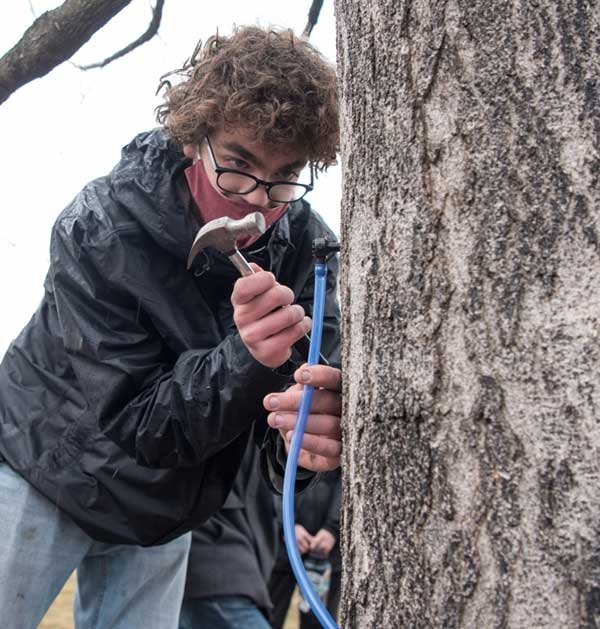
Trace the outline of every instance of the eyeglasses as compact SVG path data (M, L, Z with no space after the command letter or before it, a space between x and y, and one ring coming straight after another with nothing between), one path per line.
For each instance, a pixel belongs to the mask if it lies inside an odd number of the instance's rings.
M212 165L217 177L216 183L221 190L228 193L243 195L251 193L260 185L265 187L269 199L279 203L290 203L302 199L307 193L313 189L313 169L311 165L310 169L311 179L310 184L295 183L284 181L274 181L270 182L262 180L250 174L233 169L220 167L217 163L213 149L208 136L206 136L206 140Z

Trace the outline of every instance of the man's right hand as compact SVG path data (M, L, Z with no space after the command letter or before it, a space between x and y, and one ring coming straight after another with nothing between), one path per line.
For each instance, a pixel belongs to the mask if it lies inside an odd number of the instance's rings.
M293 344L310 331L312 321L305 314L304 310L299 304L293 304L294 295L291 289L277 282L273 274L262 270L257 264L251 264L255 273L237 280L232 293L231 302L234 308L234 320L241 338L248 350L255 359L266 367L275 368L285 363L290 358Z

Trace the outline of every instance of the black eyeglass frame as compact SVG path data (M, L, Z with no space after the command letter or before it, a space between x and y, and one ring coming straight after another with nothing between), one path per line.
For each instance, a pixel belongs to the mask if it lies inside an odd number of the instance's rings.
M313 190L314 186L314 171L311 163L309 167L311 178L310 184L305 184L296 182L282 181L265 181L251 174L240 171L235 169L225 168L218 165L215 154L208 135L205 137L209 150L209 154L213 168L217 176L216 182L219 188L224 192L232 194L246 195L257 189L259 185L264 186L270 200L279 203L292 203L301 200L309 192ZM240 175L255 182L255 184L251 189L241 192L227 189L221 185L219 181L221 176L227 173ZM299 188L303 188L304 192L299 196L287 201L272 198L270 192L273 187L279 185L293 186Z

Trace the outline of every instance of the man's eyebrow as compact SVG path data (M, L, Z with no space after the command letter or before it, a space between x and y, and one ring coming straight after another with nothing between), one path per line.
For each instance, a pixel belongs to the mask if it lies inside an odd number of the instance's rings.
M236 142L224 142L222 145L224 149L231 151L238 154L241 157L259 168L264 168L264 163L254 154L242 145ZM286 170L294 170L303 168L306 164L306 160L301 160L301 159L282 166L279 170L283 171Z
M250 151L243 146L235 142L224 142L222 145L224 149L228 150L232 152L236 153L247 161L263 169L264 165L261 160Z
M280 170L296 170L303 169L307 164L307 160L297 160L293 162L283 166Z

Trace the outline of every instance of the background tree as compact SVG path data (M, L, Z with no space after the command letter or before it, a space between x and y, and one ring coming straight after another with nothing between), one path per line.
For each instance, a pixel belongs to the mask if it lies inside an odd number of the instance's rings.
M30 81L43 76L61 63L67 60L100 29L127 5L132 0L66 0L62 5L37 17L16 44L0 58L0 105L17 89ZM158 27L163 0L158 0L156 6L158 10Z
M345 408L343 543L345 577L341 626L349 628L596 627L600 617L600 421L600 275L598 231L600 219L599 3L590 1L410 0L337 1L338 60L343 108L342 168L345 176L342 209Z
M15 45L0 58L0 104L18 89L32 80L44 76L57 66L69 59L99 30L132 1L130 0L66 0L57 7L37 17ZM158 32L165 0L155 0L150 21L145 31L138 38L101 61L79 67L83 70L103 67L127 54L154 37ZM309 10L307 23L302 34L308 38L317 22L324 0L312 0Z

